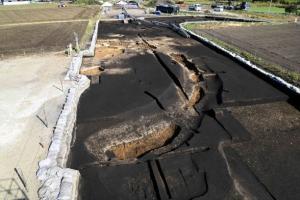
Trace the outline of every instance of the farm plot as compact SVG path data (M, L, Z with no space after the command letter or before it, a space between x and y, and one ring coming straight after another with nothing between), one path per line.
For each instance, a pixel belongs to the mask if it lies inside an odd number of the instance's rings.
M210 39L214 40L222 46L242 55L248 59L260 65L271 72L276 74L297 85L300 83L300 57L297 55L300 50L300 28L299 24L293 23L288 24L283 24L269 25L263 24L251 26L247 25L247 26L242 25L236 26L207 26L201 27L201 25L197 25L189 27L190 28L197 33L210 37Z
M11 7L0 8L0 25L10 24L23 23L33 22L54 21L66 20L83 19L88 19L96 15L99 8L94 6L92 7L84 7L74 6L63 8L59 8L55 5L49 5L39 6L29 5L31 6L19 7L15 7L9 8Z
M74 42L74 33L75 31L78 35L80 39L85 32L88 22L89 21L81 21L77 22L70 22L50 23L30 25L14 26L6 26L0 27L0 54L4 55L12 55L19 54L40 52L47 51L60 51L65 49L68 44Z

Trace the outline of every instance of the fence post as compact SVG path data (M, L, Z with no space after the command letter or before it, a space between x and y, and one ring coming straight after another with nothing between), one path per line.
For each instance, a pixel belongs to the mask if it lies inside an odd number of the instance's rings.
M76 50L78 53L80 49L79 50L79 46L78 35L75 31L74 34L75 40Z

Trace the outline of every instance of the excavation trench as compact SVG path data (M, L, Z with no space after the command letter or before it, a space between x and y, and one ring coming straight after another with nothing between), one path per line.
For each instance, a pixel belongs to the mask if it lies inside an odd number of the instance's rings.
M105 62L105 67L101 66L95 66L99 59L96 55L93 59L84 60L84 66L79 72L93 78L94 76L100 77L101 83L96 85L92 83L91 88L86 92L88 97L83 94L83 101L87 98L97 100L98 94L104 97L106 92L114 99L107 99L115 104L122 104L122 99L133 98L129 104L140 104L136 106L130 105L126 110L120 111L116 109L114 113L98 113L94 112L93 116L89 116L85 109L80 109L84 106L80 101L79 108L79 122L77 128L78 133L76 137L85 140L75 145L80 145L92 159L100 162L114 160L128 160L137 159L150 152L156 152L162 147L166 148L171 145L170 149L162 152L166 152L182 144L186 138L178 135L188 135L189 129L196 128L202 116L196 110L194 106L200 101L201 95L200 78L199 80L200 73L195 66L190 68L191 62L187 64L187 60L184 55L171 54L167 55L159 51L149 51L149 49L157 49L140 36L138 37L142 39L142 44L134 41L123 43L117 43L113 40L98 41L99 49L95 49L101 56L101 63ZM86 135L86 128L90 128L88 124L95 126L95 121L100 121L108 117L122 119L122 123L118 122L105 128L97 128ZM144 59L148 59L150 65L145 67L135 61ZM97 103L93 106L88 106L87 109L97 109ZM124 92L122 96L118 94L118 89ZM99 94L97 90L101 90L103 85L103 93ZM163 83L157 85L153 87L154 82ZM126 48L127 52L119 50ZM178 56L183 59L180 60L176 59ZM136 96L141 102L135 100ZM117 88L114 83L118 84ZM157 76L158 72L161 76Z
M123 24L119 22L100 22L99 31L95 57L84 59L81 73L88 75L92 79L97 77L99 81L92 84L81 96L78 108L75 133L76 139L71 151L69 163L70 167L79 170L82 177L80 195L82 199L181 199L186 200L195 198L204 199L231 199L236 192L225 161L217 148L221 142L234 139L227 127L223 126L222 119L223 115L214 111L228 98L224 92L223 74L216 70L210 70L220 63L214 61L214 55L207 47L203 50L199 47L199 43L191 39L181 37L171 30L162 28L163 32L158 32L157 28L136 24Z
M91 182L90 174L96 168L100 169L105 166L126 165L134 163L144 163L153 170L159 170L151 179L151 171L149 180L153 185L156 178L164 177L162 183L167 190L169 186L159 163L150 161L166 153L171 152L183 144L193 136L193 130L197 129L203 117L202 113L197 111L196 107L205 93L199 83L204 81L201 73L193 63L189 61L184 54L179 54L173 49L166 53L139 34L135 39L117 41L113 38L98 39L95 57L84 60L80 73L87 75L92 81L91 87L82 95L79 105L76 132L76 141L72 149L70 164L72 168L80 169L83 179L83 198L88 193ZM99 84L93 83L93 77L99 77ZM160 194L155 194L156 198L161 199ZM159 191L153 187L153 194ZM172 196L170 191L166 190L170 198ZM199 174L201 181L204 174ZM161 46L168 47L168 45L158 44ZM182 178L184 172L180 171Z

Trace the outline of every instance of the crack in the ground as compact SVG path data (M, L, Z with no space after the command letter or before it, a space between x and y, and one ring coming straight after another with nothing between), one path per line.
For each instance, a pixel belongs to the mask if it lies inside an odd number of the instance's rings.
M156 97L151 93L148 91L144 91L145 94L153 99L161 110L165 111L165 108L164 107L157 97Z

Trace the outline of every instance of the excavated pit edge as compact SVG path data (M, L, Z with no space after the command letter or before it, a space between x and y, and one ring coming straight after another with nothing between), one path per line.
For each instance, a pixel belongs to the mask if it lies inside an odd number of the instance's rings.
M38 192L39 198L47 200L58 199L70 200L77 199L80 174L78 170L71 169L66 167L67 162L70 150L70 146L72 138L72 135L76 121L77 106L81 95L90 85L90 81L86 76L79 74L79 72L82 62L82 57L87 57L94 56L95 49L98 32L98 29L99 19L96 23L90 47L86 50L81 51L77 55L73 56L67 73L65 79L72 82L72 85L69 89L61 112L56 124L48 151L47 157L39 162L39 167L37 173L38 180L42 182Z
M199 35L192 31L185 28L184 25L194 23L203 23L200 21L197 21L193 22L185 22L180 24L180 28L184 30L195 37L208 44L222 51L231 57L243 63L247 66L264 75L268 77L277 83L298 94L299 96L300 94L300 88L290 83L289 83L280 77L277 76L269 72L268 72L254 64L250 61L243 57L224 48L215 43L208 39L204 37Z
M185 28L184 25L192 23L203 23L200 21L196 21L198 22L186 22L180 23L180 28L184 30L191 35L208 44L222 51L231 57L243 63L249 67L270 78L279 84L294 92L299 95L300 93L300 88L297 87L287 82L281 78L260 68L243 57L224 48L220 46L206 38L197 34L196 33ZM226 163L228 171L231 177L233 178L234 182L234 186L240 195L246 195L245 199L256 199L250 191L249 187L245 185L238 182L233 176L232 168L229 165L227 157L224 152L223 146L226 145L226 142L221 142L223 143L220 143L218 148L220 152ZM264 196L265 199L271 199L264 189L260 190L264 193L262 194L258 194ZM260 189L261 189L260 185L256 186ZM203 22L206 23L208 22Z

